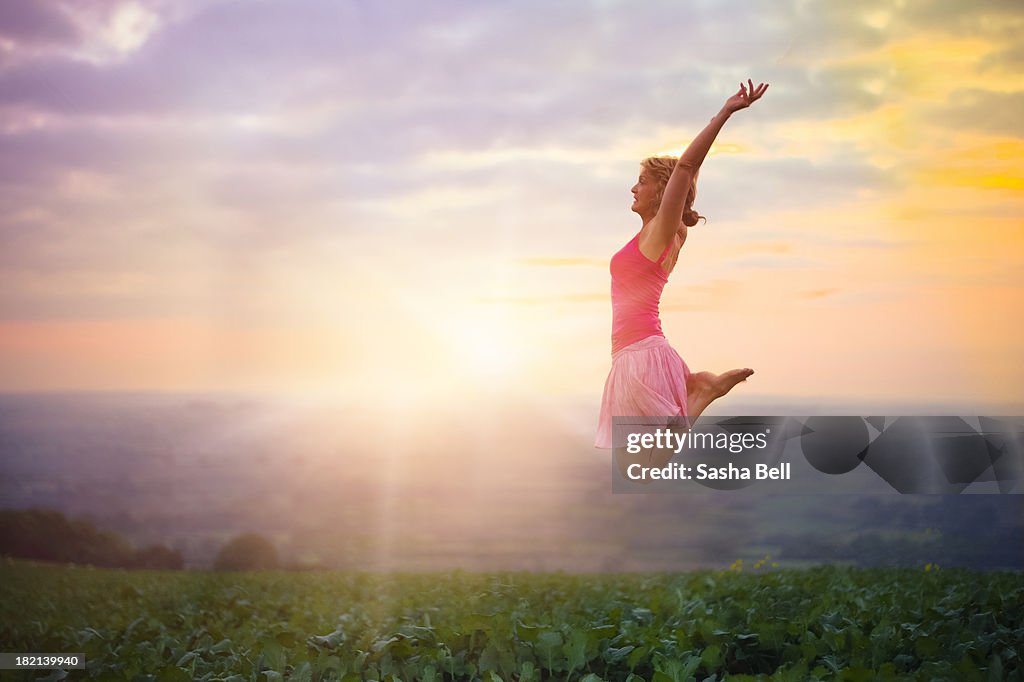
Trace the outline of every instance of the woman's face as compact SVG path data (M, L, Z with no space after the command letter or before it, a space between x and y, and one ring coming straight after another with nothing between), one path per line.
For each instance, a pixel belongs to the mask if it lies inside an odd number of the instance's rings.
M638 213L642 213L654 208L658 191L657 183L650 177L645 169L642 168L637 182L631 189L634 199L631 210Z

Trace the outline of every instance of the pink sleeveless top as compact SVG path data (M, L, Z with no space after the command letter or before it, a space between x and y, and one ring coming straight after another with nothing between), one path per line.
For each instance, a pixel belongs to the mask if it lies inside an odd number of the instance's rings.
M669 244L656 262L649 260L640 250L638 245L640 232L613 256L610 263L612 311L612 354L629 345L650 336L663 336L659 315L659 302L664 287L668 280L668 274L660 267L673 244Z

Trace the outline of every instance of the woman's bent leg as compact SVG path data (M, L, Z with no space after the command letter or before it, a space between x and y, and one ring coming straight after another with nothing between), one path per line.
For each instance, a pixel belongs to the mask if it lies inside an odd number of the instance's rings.
M745 368L731 370L719 375L707 371L691 374L687 383L687 415L692 423L707 407L710 403L730 392L735 385L744 381L755 372L751 369Z

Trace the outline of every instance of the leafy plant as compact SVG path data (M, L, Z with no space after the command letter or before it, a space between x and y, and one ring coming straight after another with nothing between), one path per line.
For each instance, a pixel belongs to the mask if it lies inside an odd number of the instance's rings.
M403 574L250 572L236 573L86 569L7 559L0 562L0 647L9 652L83 652L91 678L129 680L327 680L532 682L568 681L684 682L710 680L1024 680L1021 645L1024 640L1024 581L1019 573L981 573L958 569L820 567L804 571L784 570L586 575L460 572ZM39 671L25 671L20 679L32 679Z

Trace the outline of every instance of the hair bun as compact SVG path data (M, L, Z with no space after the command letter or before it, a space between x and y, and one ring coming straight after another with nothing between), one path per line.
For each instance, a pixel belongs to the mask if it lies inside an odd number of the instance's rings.
M691 209L687 209L683 211L682 217L683 223L688 227L695 226L701 216Z

